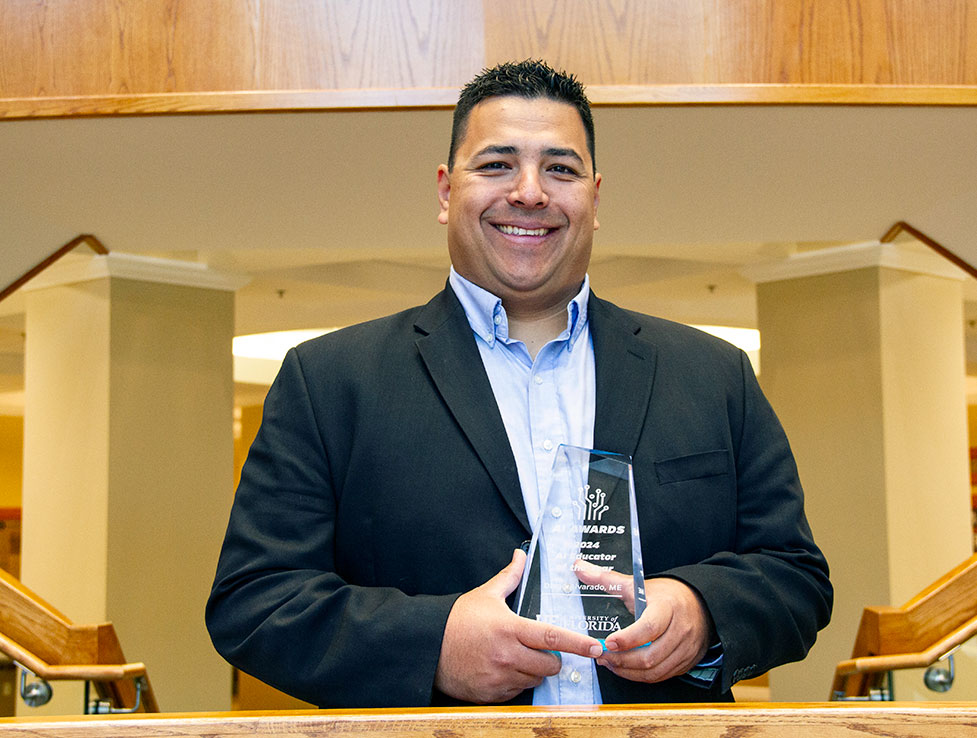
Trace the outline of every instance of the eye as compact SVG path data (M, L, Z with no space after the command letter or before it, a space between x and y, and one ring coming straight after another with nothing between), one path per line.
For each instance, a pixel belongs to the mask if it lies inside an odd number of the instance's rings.
M510 167L505 162L499 161L490 161L479 166L478 169L483 171L487 170L490 171L494 170L499 171L508 169Z
M579 172L572 167L564 164L556 164L550 167L550 171L551 171L557 174L565 175L574 177L579 176Z

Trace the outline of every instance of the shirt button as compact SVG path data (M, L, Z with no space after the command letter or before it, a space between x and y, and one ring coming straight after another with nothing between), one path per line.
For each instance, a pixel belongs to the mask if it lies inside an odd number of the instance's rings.
M534 375L534 383L538 385L542 384L544 380L543 380L542 376L538 375Z
M563 593L566 594L571 594L573 590L573 586L569 583L565 583L562 588Z
M502 321L502 316L498 314L494 316L494 321L495 325L501 325Z
M558 506L554 506L551 510L551 514L553 518L558 518L562 516L562 509Z
M581 681L582 677L579 671L575 669L569 675L570 681L577 685Z
M542 446L544 450L549 451L553 449L554 445L552 441L548 439L547 439L543 442Z

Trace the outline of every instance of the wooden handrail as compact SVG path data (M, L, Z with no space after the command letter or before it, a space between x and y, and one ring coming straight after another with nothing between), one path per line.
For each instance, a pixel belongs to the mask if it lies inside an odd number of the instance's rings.
M37 676L49 681L64 680L113 681L145 676L147 672L144 664L138 663L108 664L110 665L84 664L52 665L46 662L34 653L0 633L0 651Z
M279 738L283 736L341 736L348 738L524 738L532 736L555 738L616 738L665 737L728 738L733 735L754 738L825 738L829 736L911 738L973 737L977 728L977 706L973 703L889 703L885 704L817 703L755 704L745 705L623 705L592 707L440 708L340 710L178 714L65 718L0 718L0 728L6 738L35 738L41 734L48 738L205 738Z
M977 269L961 257L916 228L903 221L898 221L879 239L883 243L891 243L903 232L907 233L931 249L951 262L972 277L977 278Z
M112 624L77 625L9 574L0 569L0 652L44 680L82 680L94 682L99 697L108 700L115 708L132 708L137 700L135 678L142 678L144 685L140 698L139 711L158 712L159 708L144 663L127 663Z
M92 234L82 234L72 239L6 287L0 291L0 301L12 294L27 282L71 251L83 244L87 245L95 254L104 255L109 253L108 249Z
M920 652L880 656L864 656L840 662L836 668L836 674L843 675L862 673L886 672L900 669L923 668L935 663L977 634L977 618L973 618L945 638L934 644L930 648Z
M977 553L926 588L901 607L868 607L864 609L850 659L840 662L836 667L831 694L852 697L865 696L881 683L882 673L896 669L925 667L931 665L977 633Z

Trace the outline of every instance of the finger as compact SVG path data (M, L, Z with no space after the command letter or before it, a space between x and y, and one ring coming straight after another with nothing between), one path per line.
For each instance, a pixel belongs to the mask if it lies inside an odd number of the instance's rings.
M672 653L682 646L677 643L666 635L652 643L646 642L640 645L629 649L613 650L608 649L599 660L606 665L618 668L639 669L646 670L657 666L671 657Z
M519 673L529 679L535 679L537 683L532 686L536 686L546 677L553 676L559 673L562 667L562 659L559 652L554 652L535 649L527 649L516 668Z
M649 603L642 616L632 624L608 636L605 641L608 651L627 651L659 640L666 632L671 622L672 611L668 608L659 608L656 603Z
M613 596L620 597L629 611L634 614L634 586L632 577L601 567L582 559L578 559L574 562L573 569L577 577L582 583L602 587L605 593Z
M664 665L660 665L649 669L639 668L632 668L603 664L607 668L617 676L630 681L650 683L657 683L685 673L687 669L678 669L668 668Z
M507 691L511 690L514 694L512 696L527 689L532 689L539 686L547 676L551 676L549 664L545 674L539 674L517 670L513 670L507 673L503 682L499 684L496 692ZM552 673L558 673L560 668L556 659L550 653L550 657L557 662L556 670ZM496 698L490 701L504 701L500 698Z
M494 704L506 702L515 698L528 689L534 689L542 684L544 678L527 677L523 680L501 688L491 696L478 700L474 700L478 704Z
M647 580L646 585L649 596L647 606L642 616L632 625L609 637L609 650L635 648L650 640L663 645L669 652L674 649L702 655L708 646L710 627L708 611L697 593L682 581L666 578Z
M486 582L482 587L490 595L503 599L509 596L518 586L521 580L526 560L526 553L520 549L515 549L510 563L497 574Z
M607 668L620 677L634 681L657 682L688 672L695 663L695 659L688 654L685 649L666 650L657 643L650 646L643 647L620 653L609 653L597 660L598 664Z
M494 685L485 687L474 694L465 696L466 700L480 704L489 704L505 702L514 698L527 689L533 689L543 683L543 677L515 672L510 672L504 681Z
M553 651L571 653L585 657L594 658L603 653L603 648L598 640L587 635L575 632L549 624L524 618L520 618L516 635L522 644L529 648L546 651Z

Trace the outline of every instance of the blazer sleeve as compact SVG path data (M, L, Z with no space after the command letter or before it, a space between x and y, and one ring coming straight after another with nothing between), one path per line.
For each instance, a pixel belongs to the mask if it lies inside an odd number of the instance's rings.
M319 706L430 705L445 622L457 595L408 595L396 588L355 586L344 580L336 553L338 495L335 465L343 450L335 448L346 441L323 438L322 427L341 427L347 418L337 417L325 422L317 414L342 412L342 402L312 398L298 353L290 351L266 399L262 424L242 472L206 612L206 623L217 651L236 667L285 692Z
M739 390L730 393L728 410L735 477L735 542L731 550L718 552L698 563L678 567L659 573L685 581L702 595L712 617L724 651L721 691L726 692L734 682L763 673L776 665L804 658L830 617L833 596L826 560L814 541L803 507L803 495L794 459L781 424L760 389L746 356L740 353Z

